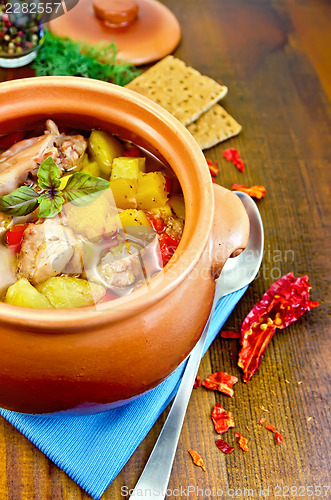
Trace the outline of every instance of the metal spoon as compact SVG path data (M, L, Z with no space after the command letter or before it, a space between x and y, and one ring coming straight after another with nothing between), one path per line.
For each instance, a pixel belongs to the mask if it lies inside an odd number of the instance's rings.
M264 236L262 220L255 202L247 194L236 192L243 202L250 221L250 235L247 247L241 254L236 257L228 259L216 283L215 294L212 309L201 337L189 356L179 389L167 418L147 463L129 500L140 500L144 498L161 500L165 498L170 475L184 418L196 375L199 366L211 320L217 303L221 297L247 286L255 277L258 272L262 260Z

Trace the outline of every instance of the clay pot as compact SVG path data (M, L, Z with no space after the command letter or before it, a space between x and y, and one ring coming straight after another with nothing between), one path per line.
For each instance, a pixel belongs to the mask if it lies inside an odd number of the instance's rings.
M219 186L213 186L205 159L198 145L186 129L173 117L156 104L130 90L98 81L72 77L43 77L0 83L1 135L20 129L31 129L44 123L47 118L52 118L55 122L82 129L102 128L121 135L143 145L166 160L174 170L182 186L186 208L185 230L177 251L163 271L153 279L150 288L146 286L112 302L103 311L95 307L60 310L41 310L22 308L0 303L0 406L11 410L29 413L44 413L76 408L102 410L129 400L159 384L185 359L198 340L210 311L215 283L214 278L230 256L242 250L247 242L249 230L248 218L241 202L236 195Z

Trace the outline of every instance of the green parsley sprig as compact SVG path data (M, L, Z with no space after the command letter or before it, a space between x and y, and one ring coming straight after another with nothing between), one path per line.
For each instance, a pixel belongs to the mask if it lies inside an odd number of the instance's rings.
M57 75L60 76L78 76L91 78L109 82L122 86L128 83L141 73L135 66L130 63L117 59L117 47L113 42L106 45L102 42L94 46L72 40L68 37L60 37L45 30L44 41L32 66L37 76Z
M52 157L47 157L40 165L37 173L39 192L34 189L27 186L22 186L7 195L0 197L0 212L12 216L23 216L35 211L39 204L39 211L38 216L44 218L53 217L60 212L64 202L67 201L77 206L81 206L89 204L101 195L110 185L109 181L83 172L76 172L70 176L64 188L61 189L61 174L55 162Z

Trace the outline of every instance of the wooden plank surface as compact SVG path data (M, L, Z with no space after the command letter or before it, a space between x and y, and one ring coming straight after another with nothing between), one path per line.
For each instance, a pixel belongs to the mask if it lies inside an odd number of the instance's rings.
M233 399L202 388L193 391L179 444L169 485L169 498L211 499L218 498L263 498L260 488L270 497L330 498L323 489L310 495L309 487L330 485L329 429L330 329L330 211L330 99L331 91L330 53L331 41L331 5L325 0L164 0L180 20L183 34L182 41L175 54L201 72L225 83L230 90L222 105L244 126L241 135L207 151L206 156L220 162L218 182L231 189L232 182L249 185L264 184L268 195L258 203L265 226L265 251L261 272L227 322L226 329L239 330L243 318L275 279L292 270L297 275L308 274L312 285L312 298L320 301L320 306L274 337L268 348L259 371L248 384L237 382ZM86 500L91 498L9 424L0 419L0 500ZM137 481L166 417L164 413L103 496L102 500L127 498L122 487L132 488ZM234 413L237 430L249 439L249 451L245 453L235 445L234 431L229 431L225 439L236 447L232 454L224 455L215 446L216 435L209 416L216 401ZM220 370L242 377L236 365L239 347L236 341L217 338L204 358L199 371L202 378L215 371ZM236 147L245 161L246 170L243 174L221 158L225 147ZM275 445L273 435L257 424L263 416L285 436L282 445ZM207 473L194 466L187 452L189 448L196 449L205 459ZM10 79L33 74L29 69L0 71L0 79Z

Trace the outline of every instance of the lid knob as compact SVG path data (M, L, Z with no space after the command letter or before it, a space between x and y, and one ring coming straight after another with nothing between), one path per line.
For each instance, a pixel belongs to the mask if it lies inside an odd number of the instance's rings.
M97 17L107 22L110 27L123 27L128 25L134 21L137 17L138 13L138 7L137 3L133 0L94 0L93 5L94 11Z

